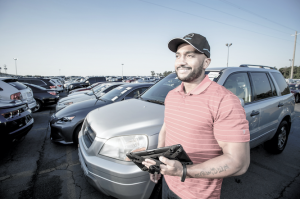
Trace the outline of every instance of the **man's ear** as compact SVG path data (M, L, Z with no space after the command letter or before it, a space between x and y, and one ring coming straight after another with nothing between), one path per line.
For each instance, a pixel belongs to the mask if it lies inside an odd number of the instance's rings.
M211 59L209 58L205 58L203 64L203 68L204 70L210 65L211 61Z

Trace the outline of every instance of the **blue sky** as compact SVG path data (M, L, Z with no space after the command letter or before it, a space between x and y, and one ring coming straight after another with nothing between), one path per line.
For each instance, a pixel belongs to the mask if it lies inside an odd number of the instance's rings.
M210 67L222 67L227 65L227 50L226 43L231 43L229 59L229 66L238 66L246 63L273 66L279 68L291 65L288 59L293 59L294 39L291 35L300 30L300 1L295 0L186 0L85 0L0 0L0 67L6 64L8 73L15 73L15 64L13 58L17 57L18 75L59 75L59 69L61 75L122 75L122 63L124 64L123 75L151 75L150 71L161 72L174 70L175 55L166 47L170 39L177 37L182 37L189 33L199 33L206 37L211 47L211 54L212 62ZM300 46L298 41L296 52L295 65L300 66Z

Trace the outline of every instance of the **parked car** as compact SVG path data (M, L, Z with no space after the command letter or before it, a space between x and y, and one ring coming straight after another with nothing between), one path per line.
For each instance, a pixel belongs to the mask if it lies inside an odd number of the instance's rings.
M33 99L33 94L32 90L23 84L17 81L19 80L15 78L5 77L0 77L0 100L21 100L25 103L27 103L29 108L32 109L36 107L36 102L34 98Z
M47 89L55 89L57 88L54 83L52 83L51 84L50 79L38 78L18 78L18 81L21 82L26 82L28 83L37 85L43 87Z
M104 77L91 77L87 78L80 82L75 83L71 83L68 88L68 90L72 90L78 88L88 87L88 86L97 82L105 82L106 80L106 78Z
M59 79L57 79L53 78L48 81L52 83L56 86L56 90L59 92L63 92L64 88L63 89L63 85Z
M96 89L89 92L90 93L81 94L63 98L64 99L60 99L56 107L56 111L58 111L63 108L65 108L65 107L79 102L92 99L99 98L111 90L125 83L120 82L116 83L115 83L111 82L113 83L108 83L102 84L96 91Z
M25 85L31 88L32 92L33 92L33 96L36 101L36 107L31 111L35 112L39 111L42 107L49 105L57 104L57 103L59 99L59 92L55 90L51 89L46 89L43 87L37 85L26 83L24 82Z
M139 198L149 198L153 190L157 191L160 185L156 185L150 181L148 172L144 172L128 159L125 154L128 152L149 149L155 149L157 145L159 132L164 121L164 100L169 91L172 90L181 84L174 72L158 82L144 93L139 99L134 99L120 102L91 111L86 117L79 135L79 159L83 170L90 184L105 194L118 198L130 199ZM246 117L249 122L250 134L251 139L250 144L251 148L263 143L267 151L274 153L279 153L283 151L286 145L291 125L295 117L293 96L290 92L288 86L280 72L276 70L264 68L252 68L247 65L241 65L241 67L215 68L210 68L205 72L210 79L225 87L239 97L242 105L245 109ZM126 113L126 117L122 114L114 114L117 112Z
M115 88L104 95L99 99L94 99L88 100L71 105L59 111L51 116L50 124L51 128L51 133L50 137L53 142L58 142L64 144L78 143L78 134L82 126L83 121L88 113L93 110L113 103L125 100L137 98L146 90L154 84L127 84Z
M294 95L295 99L295 103L299 103L300 101L300 84L289 84L289 87L292 94Z
M90 86L82 88L75 89L71 91L69 91L69 95L71 95L71 94L80 92L81 94L84 93L88 92L92 89L90 88L94 88L99 85L105 82L98 82L96 83L95 83Z
M106 81L105 83L102 83L96 86L89 90L76 92L72 93L67 96L68 98L76 96L83 96L83 94L92 95L94 95L94 93L98 93L100 89L101 90L102 90L108 85L104 84L107 83ZM111 83L113 82L108 82L110 83ZM66 97L65 99L67 99Z
M0 127L1 131L0 136L0 145L4 145L11 142L12 141L16 141L20 140L24 137L25 137L32 127L34 122L34 119L32 118L31 111L26 103L19 100L0 100Z

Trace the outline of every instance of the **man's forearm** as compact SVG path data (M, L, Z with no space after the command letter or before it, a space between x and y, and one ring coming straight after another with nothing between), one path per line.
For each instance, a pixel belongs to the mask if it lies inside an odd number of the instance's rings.
M187 178L222 178L232 176L243 175L241 174L245 173L249 165L248 161L246 159L245 162L240 163L231 158L227 157L225 156L227 155L222 155L217 157L200 164L191 165L187 165Z
M157 148L160 148L165 146L165 136L166 134L165 125L164 123L159 134L158 140L158 144Z

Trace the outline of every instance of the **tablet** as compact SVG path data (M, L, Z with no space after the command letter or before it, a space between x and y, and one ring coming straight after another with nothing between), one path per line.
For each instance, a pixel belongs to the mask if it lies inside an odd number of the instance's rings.
M156 166L160 166L158 165L163 164L159 159L160 156L163 156L171 160L176 160L182 163L182 164L189 165L193 164L193 163L183 148L180 144L176 144L178 145L174 145L155 149L142 151L136 152L131 152L126 154L127 157L137 165L140 169L144 171L148 171L148 168L141 163L146 159L151 159L155 161L156 162Z

